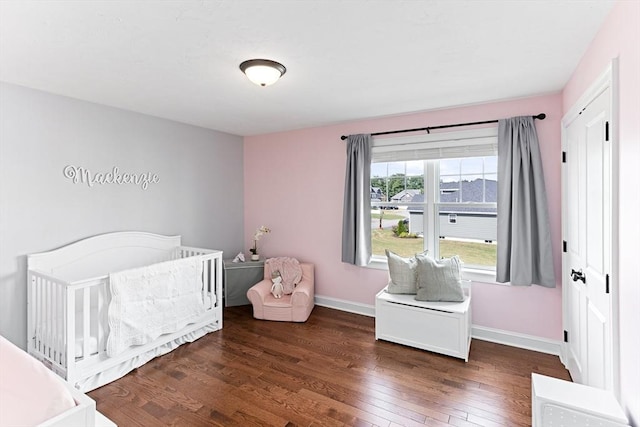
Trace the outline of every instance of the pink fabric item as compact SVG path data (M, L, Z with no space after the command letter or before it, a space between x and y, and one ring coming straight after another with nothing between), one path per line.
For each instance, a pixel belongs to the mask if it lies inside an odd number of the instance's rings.
M40 424L76 406L75 402L71 394L63 384L62 380L40 362L0 335L0 426L28 426Z
M265 262L265 273L268 269L269 278L274 271L279 271L282 277L283 290L285 295L291 295L295 287L300 281L302 278L302 270L299 262L297 259L289 257L277 257L268 259Z

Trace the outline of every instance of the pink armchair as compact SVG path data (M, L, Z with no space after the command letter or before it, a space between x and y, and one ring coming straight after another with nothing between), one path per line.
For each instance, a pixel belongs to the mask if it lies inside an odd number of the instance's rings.
M272 283L271 278L271 272L268 264L265 264L264 273L264 279L252 287L247 292L247 297L253 306L253 318L276 321L305 322L308 318L314 306L314 264L306 263L300 263L302 270L302 278L295 288L292 294L288 295L283 295L282 298L276 299L271 292Z

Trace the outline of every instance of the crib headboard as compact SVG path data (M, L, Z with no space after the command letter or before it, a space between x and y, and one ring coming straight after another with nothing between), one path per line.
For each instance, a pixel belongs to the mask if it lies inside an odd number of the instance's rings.
M27 268L31 270L38 270L64 279L70 282L78 280L99 277L115 271L119 271L151 264L157 262L169 260L173 251L181 245L181 236L167 236L144 232L129 231L103 234L83 239L51 251L34 254L27 256Z

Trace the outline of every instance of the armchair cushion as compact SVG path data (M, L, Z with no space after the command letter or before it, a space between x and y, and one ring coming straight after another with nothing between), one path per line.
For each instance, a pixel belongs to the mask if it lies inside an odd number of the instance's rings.
M267 267L268 263L265 261L265 270L264 279L252 287L247 292L247 296L253 307L253 312L254 318L267 320L280 321L305 322L308 318L314 306L314 265L309 263L299 263L302 273L302 277L290 295L284 295L278 299L271 294L271 272Z

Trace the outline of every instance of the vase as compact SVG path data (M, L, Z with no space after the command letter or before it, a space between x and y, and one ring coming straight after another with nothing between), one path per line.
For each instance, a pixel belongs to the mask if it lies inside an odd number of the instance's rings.
M251 261L259 261L260 256L258 255L260 254L252 254L251 257Z

